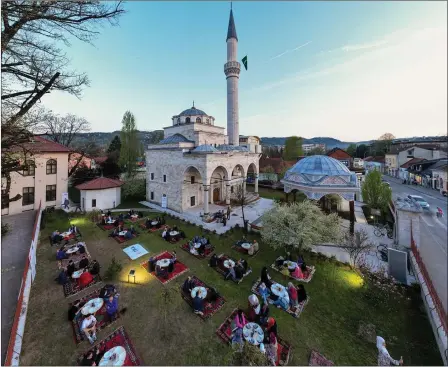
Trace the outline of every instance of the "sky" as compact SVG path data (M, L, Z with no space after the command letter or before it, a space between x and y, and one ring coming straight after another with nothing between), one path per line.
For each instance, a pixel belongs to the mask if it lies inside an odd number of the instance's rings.
M232 2L238 38L238 58L248 57L248 70L242 69L239 81L239 100L240 134L269 137L298 135L304 137L330 136L345 141L358 141L374 139L387 132L399 137L447 134L447 2L279 2L254 2ZM119 131L124 113L129 110L135 115L138 129L149 131L171 126L171 117L192 106L194 100L195 106L216 118L215 125L226 127L226 81L223 69L226 58L226 38L230 7L230 2L135 2L125 3L126 14L120 18L120 25L116 27L105 25L93 46L75 40L67 51L73 69L87 73L91 83L80 98L54 91L42 100L43 104L58 114L72 113L85 118L92 124L92 131Z

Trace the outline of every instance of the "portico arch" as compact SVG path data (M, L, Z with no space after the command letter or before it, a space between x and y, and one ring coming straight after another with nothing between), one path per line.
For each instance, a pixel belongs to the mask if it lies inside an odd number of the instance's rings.
M190 166L186 168L183 176L182 195L182 206L183 210L190 208L199 206L203 204L203 187L202 176L200 172L195 166Z
M209 182L210 192L210 197L209 199L211 203L217 203L226 200L227 194L227 186L229 179L228 172L225 167L221 166L217 166L212 172Z

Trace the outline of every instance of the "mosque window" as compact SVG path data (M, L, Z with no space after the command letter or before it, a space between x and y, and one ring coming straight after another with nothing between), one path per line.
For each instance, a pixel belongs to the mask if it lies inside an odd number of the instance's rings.
M196 118L196 123L201 123L201 118L199 117Z
M186 123L189 124L190 122L190 117L187 117L186 119Z

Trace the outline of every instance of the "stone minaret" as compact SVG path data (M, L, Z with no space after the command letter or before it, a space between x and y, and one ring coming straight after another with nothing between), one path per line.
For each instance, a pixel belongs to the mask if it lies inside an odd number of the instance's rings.
M223 66L227 81L227 133L230 145L239 146L239 117L238 94L238 85L240 70L240 64L237 60L237 45L238 41L232 9L231 8L227 36L226 43L227 41L227 63Z

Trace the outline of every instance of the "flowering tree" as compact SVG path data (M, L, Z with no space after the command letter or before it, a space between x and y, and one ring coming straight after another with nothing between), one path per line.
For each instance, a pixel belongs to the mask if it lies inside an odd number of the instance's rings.
M341 238L341 233L338 215L336 214L325 215L319 207L309 200L298 203L293 203L287 206L278 204L270 211L263 216L263 226L261 231L263 240L275 249L282 248L296 248L300 250L303 247L309 247L315 244L326 243L338 243Z

